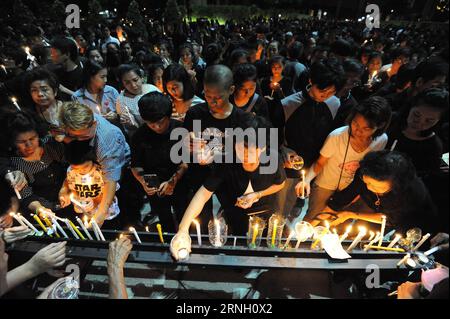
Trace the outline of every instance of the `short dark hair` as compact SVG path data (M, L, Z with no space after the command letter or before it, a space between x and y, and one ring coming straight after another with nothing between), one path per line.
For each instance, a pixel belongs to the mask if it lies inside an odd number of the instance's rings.
M449 93L445 89L437 88L428 88L420 93L413 99L412 103L412 107L423 105L433 108L441 112L441 117L449 111Z
M448 63L435 59L429 59L424 61L417 65L415 69L413 82L414 86L416 82L420 77L426 82L434 79L439 76L448 76L448 70L449 66Z
M409 48L399 47L401 48L397 48L392 51L391 56L392 61L393 61L398 58L402 56L409 57L411 56L411 51Z
M69 55L71 60L76 62L78 58L78 49L76 44L75 41L65 37L58 37L51 42L51 46L54 48L59 50L62 54L67 54Z
M330 52L336 55L338 55L344 57L348 57L353 55L353 50L351 44L347 41L343 39L338 39L331 44L330 48Z
M245 147L254 146L265 146L267 150L270 150L271 145L270 144L270 129L272 126L270 122L262 116L258 116L251 113L244 113L239 120L238 127L244 130L249 129L249 128L255 130L256 134L256 140L249 140L248 138L244 138L244 143ZM262 136L259 133L258 129L264 129L266 134ZM262 137L264 140L259 139Z
M364 73L364 67L361 62L353 58L347 58L342 62L342 66L343 68L345 73L353 73L361 75Z
M347 122L349 125L356 115L359 114L364 117L371 127L373 128L377 127L378 128L372 136L374 139L379 136L386 132L387 128L389 127L392 115L391 107L385 98L377 96L373 96L368 98L357 105L352 109L348 117Z
M42 67L38 67L28 72L27 73L24 80L24 86L25 92L30 93L30 87L33 82L38 81L46 81L51 88L52 88L55 93L57 92L59 87L59 83L58 79L55 74L46 69Z
M89 145L86 141L72 141L71 143L65 144L65 157L67 161L70 165L79 165L84 163L88 161L96 162L96 155L93 147Z
M14 110L15 111L3 111L1 123L4 130L3 134L6 138L7 143L13 150L15 146L15 141L18 135L24 133L34 131L37 133L40 138L46 135L46 129L42 124L31 112L22 110L18 112Z
M269 67L272 67L272 65L278 63L283 65L284 67L285 63L285 58L283 56L279 55L276 55L269 59L268 63Z
M81 82L81 87L85 88L86 90L93 76L94 76L99 72L104 69L106 69L106 67L96 62L89 60L87 60L84 65L83 70Z
M335 86L337 92L344 86L345 82L345 74L342 66L337 59L331 58L326 60L318 61L312 64L310 73L310 77L312 85L316 85L320 89L324 89L331 86Z
M241 48L237 48L231 52L229 59L229 66L232 67L233 67L233 65L237 63L237 62L241 57L245 57L248 61L248 56L249 54L247 50Z
M162 80L163 78L163 84L164 92L168 94L167 85L168 82L173 81L181 82L183 85L183 94L182 99L185 101L192 99L195 91L191 78L186 70L182 65L176 64L171 64L164 70Z
M126 73L133 72L140 77L142 77L143 76L142 71L137 65L127 64L123 64L119 66L117 70L117 77L120 82L122 81L122 78Z
M402 194L402 190L407 189L411 182L417 178L416 170L411 160L401 153L396 151L383 150L381 151L370 152L360 161L360 173L364 175L380 181L391 181L392 185L392 190L394 194Z
M256 82L257 80L257 71L256 67L252 64L251 63L247 63L245 64L241 64L235 67L234 72L233 71L234 84L236 87L240 87L243 83L248 81L252 81Z
M231 70L227 66L220 64L207 67L205 72L204 79L204 85L215 85L220 86L224 89L228 90L233 84L233 75Z
M184 49L188 49L190 52L192 57L192 61L194 66L198 63L198 59L195 54L193 47L193 45L187 42L179 46L178 53L179 51L179 55L181 55L181 51Z
M298 41L294 41L288 48L287 53L289 58L294 59L300 59L303 53L304 48L302 43ZM274 42L273 40L272 42ZM275 42L277 42L276 40Z
M172 104L170 99L165 95L161 93L157 92L151 92L142 96L138 102L139 112L144 121L155 122L160 120L165 117L170 117L172 113Z

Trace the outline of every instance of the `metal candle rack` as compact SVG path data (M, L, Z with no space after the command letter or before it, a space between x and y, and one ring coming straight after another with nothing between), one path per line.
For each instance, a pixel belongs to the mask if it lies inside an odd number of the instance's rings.
M369 242L364 242L350 253L352 258L344 260L331 259L324 250L315 251L310 249L312 241L308 240L302 243L298 248L270 248L264 247L248 248L247 243L247 237L241 236L229 236L228 240L231 244L220 247L213 247L208 240L208 235L202 235L203 246L196 245L196 240L192 240L192 251L188 260L181 262L174 261L170 253L169 244L174 234L170 233L164 233L165 244L160 243L159 233L153 232L137 232L143 244L138 243L131 232L111 230L102 230L106 241L88 240L81 240L43 236L41 237L31 236L24 240L11 244L11 250L24 253L33 254L51 242L68 241L68 258L84 258L100 260L106 260L110 242L115 240L122 234L128 236L133 242L133 248L128 259L129 262L164 264L172 264L176 263L188 265L232 267L255 268L281 268L304 269L325 269L329 270L338 269L364 269L371 264L375 264L381 269L399 269L397 264L407 253L372 250L366 251L359 249ZM352 244L350 240L341 242L344 248ZM195 234L190 235L195 239ZM404 266L399 268L406 270ZM283 237L282 242L287 240Z

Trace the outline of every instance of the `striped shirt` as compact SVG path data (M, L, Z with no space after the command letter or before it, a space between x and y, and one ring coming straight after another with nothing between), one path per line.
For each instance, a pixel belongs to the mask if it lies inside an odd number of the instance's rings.
M96 155L97 161L100 165L106 180L118 182L120 180L122 169L129 166L130 160L130 149L122 132L117 127L110 123L100 115L94 114L94 118L97 123L96 130L94 138L90 141L90 145L94 148Z
M72 99L91 108L92 111L97 114L106 114L110 112L116 113L116 101L119 94L117 90L113 86L106 85L103 90L102 99L100 106L96 100L89 91L83 88L78 90L72 95Z

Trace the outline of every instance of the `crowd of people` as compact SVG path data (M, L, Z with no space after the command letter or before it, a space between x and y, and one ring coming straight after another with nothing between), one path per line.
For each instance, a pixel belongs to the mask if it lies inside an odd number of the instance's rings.
M46 23L28 31L10 29L0 35L0 203L0 231L19 240L25 236L23 229L16 230L9 212L52 213L72 220L81 214L94 219L102 228L121 229L132 225L136 227L153 226L157 217L165 230L176 234L173 245L189 248L187 237L193 220L197 218L205 232L213 213L212 195L216 194L221 207L218 215L225 217L232 235L246 235L249 215L255 214L266 219L276 211L292 222L306 209L305 219L315 225L327 219L333 227L344 228L349 220L380 224L384 214L389 226L403 232L415 226L432 233L448 232L448 204L444 196L448 190L448 164L441 158L448 150L448 30L414 25L368 29L362 24L350 21L279 19L275 18L240 21L185 23L179 28L153 28L148 40L131 31L127 39L114 33L116 25L58 31ZM254 140L233 140L232 148L227 150L228 129L264 131ZM174 159L181 149L189 151L188 160L178 161ZM48 248L58 258L63 254L58 246ZM232 164L222 161L231 153L235 155ZM146 202L151 210L143 217L141 213ZM302 179L298 163L303 162L305 174ZM268 173L263 170L275 162L277 166ZM180 128L188 133L179 136ZM272 161L261 161L267 155Z

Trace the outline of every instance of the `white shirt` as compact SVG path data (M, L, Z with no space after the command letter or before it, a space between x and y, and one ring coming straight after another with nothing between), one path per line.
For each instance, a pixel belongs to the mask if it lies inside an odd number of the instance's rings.
M336 190L340 175L342 169L342 175L339 187L339 190L346 188L353 180L356 171L359 167L359 163L366 154L373 151L383 150L387 144L388 138L386 134L380 136L373 140L371 144L364 151L359 153L354 150L349 142L349 126L344 126L332 131L327 138L319 154L329 159L317 177L315 182L318 186L330 190ZM347 155L344 164L344 159L347 148L348 147Z

